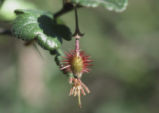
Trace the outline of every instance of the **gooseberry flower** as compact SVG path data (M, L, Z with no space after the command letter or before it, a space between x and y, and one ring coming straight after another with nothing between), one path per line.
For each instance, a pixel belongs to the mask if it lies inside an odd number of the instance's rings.
M81 106L81 94L86 95L85 90L88 93L90 93L90 91L86 85L81 81L81 76L82 78L83 73L88 73L90 71L89 66L92 64L89 64L93 61L89 59L91 57L86 55L85 55L84 51L81 51L79 47L79 39L76 38L75 48L76 49L70 52L64 54L67 55L63 58L66 58L62 61L63 63L63 65L61 69L62 70L65 72L71 73L75 76L70 78L70 82L72 85L72 87L70 91L70 96L73 95L73 96L77 96L78 97L78 101L80 108Z

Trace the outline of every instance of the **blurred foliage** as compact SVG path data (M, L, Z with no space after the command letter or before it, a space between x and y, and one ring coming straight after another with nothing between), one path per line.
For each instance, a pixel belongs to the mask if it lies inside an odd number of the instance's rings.
M82 97L83 104L83 108L79 109L76 102L76 99L68 96L70 85L69 87L67 79L60 71L54 62L54 58L46 51L39 48L43 58L41 58L44 63L42 77L42 81L45 87L43 98L38 104L33 104L28 100L33 98L33 92L30 92L31 96L27 98L24 97L21 88L23 89L22 75L18 73L21 71L19 63L20 54L27 48L23 46L21 41L9 36L0 36L0 113L75 113L130 113L158 113L159 111L158 105L159 105L159 52L159 31L159 25L158 21L159 15L159 6L158 8L159 1L155 0L129 0L129 4L128 8L125 12L121 13L110 12L101 7L95 9L89 8L81 8L79 11L79 18L81 31L85 33L85 37L81 38L81 47L90 55L94 61L92 71L83 77L84 81L91 90L91 94L84 97ZM31 3L39 9L43 10L47 10L54 13L62 7L62 4L60 0L45 0L45 4L43 0L24 0ZM63 15L62 18L70 28L74 32L74 12L70 12L70 13ZM64 42L63 49L67 51L73 48L72 42ZM28 87L32 82L33 78L31 77L28 81ZM40 85L36 88L37 90L41 85L35 83L32 85ZM0 22L0 28L4 23ZM25 64L27 59L22 60ZM37 92L35 97L40 96ZM28 48L30 48L34 50L33 46ZM34 52L38 54L36 50ZM31 67L25 67L29 69Z
M1 7L4 1L5 0L0 0L0 7Z

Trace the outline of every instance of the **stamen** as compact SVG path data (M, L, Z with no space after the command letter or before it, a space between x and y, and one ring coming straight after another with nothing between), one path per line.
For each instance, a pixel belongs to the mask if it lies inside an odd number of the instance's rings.
M90 92L87 86L78 78L70 78L70 82L71 80L73 84L73 86L70 90L70 94L68 95L72 96L70 95L77 96L78 96L78 102L80 109L82 107L81 100L81 94L83 94L85 96L86 95L85 90L87 93L91 93Z

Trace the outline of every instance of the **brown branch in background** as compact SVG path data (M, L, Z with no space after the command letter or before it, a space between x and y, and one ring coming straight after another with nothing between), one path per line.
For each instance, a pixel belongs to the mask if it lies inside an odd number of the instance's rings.
M12 35L11 30L9 29L0 28L0 35Z
M0 35L12 35L11 30L11 26L12 24L11 23L13 22L9 21L0 21Z

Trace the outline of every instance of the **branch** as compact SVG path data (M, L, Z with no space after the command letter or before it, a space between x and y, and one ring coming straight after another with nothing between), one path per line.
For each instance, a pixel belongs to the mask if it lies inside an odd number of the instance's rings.
M9 29L0 28L0 35L12 35L11 30Z
M63 6L63 8L61 10L54 14L54 18L56 18L63 15L64 14L69 12L73 10L74 9L74 5L71 3L65 3ZM81 8L82 6L81 5L77 5L77 8Z

